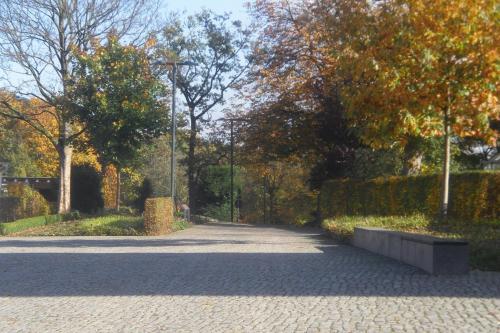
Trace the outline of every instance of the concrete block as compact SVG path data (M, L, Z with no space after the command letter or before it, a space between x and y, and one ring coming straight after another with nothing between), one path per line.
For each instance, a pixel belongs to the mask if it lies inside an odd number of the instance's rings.
M468 243L462 240L446 239L425 235L399 232L378 228L357 227L354 232L353 245L368 250L372 252L392 258L417 267L431 274L439 275L454 274L464 274L468 272L468 262L469 258Z

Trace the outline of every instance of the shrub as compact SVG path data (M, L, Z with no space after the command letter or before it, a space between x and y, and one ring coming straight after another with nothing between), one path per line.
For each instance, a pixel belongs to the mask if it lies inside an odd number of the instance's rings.
M297 188L297 191L290 190L289 195L283 195L281 199L278 203L277 212L277 216L280 222L287 224L303 225L311 222L315 222L316 218L317 202L317 194L304 188Z
M145 203L144 222L144 228L147 235L160 235L165 234L169 232L174 219L173 213L174 209L172 199L169 197L165 197L163 198L151 198L147 199Z
M56 215L51 215L45 216L45 225L48 225L56 223L61 222L63 219L62 215L58 214L54 214Z
M93 214L103 209L104 203L101 191L101 177L92 165L80 165L72 168L71 202L72 208L85 213Z
M62 221L71 221L80 220L81 218L80 212L76 210L77 211L71 211L73 212L66 213L61 216Z
M18 207L20 200L19 198L13 197L0 197L0 222L6 222L15 220L16 207Z
M224 221L229 222L231 219L231 208L229 200L228 202L225 202L220 205L209 205L204 208L202 212L205 216L221 221ZM238 210L235 206L235 212L234 210L235 218L236 220L238 215Z
M14 209L14 214L11 216L12 220L22 219L37 216L47 215L50 214L50 205L42 195L35 190L28 186L23 184L10 184L8 187L8 196L18 198L18 205Z
M145 200L153 196L153 189L152 182L147 178L145 178L142 183L140 187L138 189L138 196L136 200L134 202L134 208L135 208L141 213L143 213L145 208Z
M381 216L396 215L409 215L417 213L425 214L429 216L437 216L440 208L441 175L425 175L427 176L381 178L368 181L350 180L334 180L326 182L323 186L321 192L321 212L324 218L348 215L377 215ZM450 198L449 215L456 218L477 221L481 219L494 219L500 217L500 172L469 172L468 173L452 174L450 182Z

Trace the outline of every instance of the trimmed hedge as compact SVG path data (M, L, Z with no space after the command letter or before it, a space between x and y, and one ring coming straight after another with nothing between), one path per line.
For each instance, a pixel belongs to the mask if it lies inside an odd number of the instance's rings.
M169 197L164 197L162 198L152 198L146 199L145 203L144 222L144 227L146 235L160 235L168 233L170 231L172 224L174 220L174 209L172 199Z
M2 210L5 208L9 210L3 213L2 221L12 221L37 216L42 216L50 214L50 206L46 199L38 192L30 187L23 184L11 184L7 186L9 198L16 198L10 201L7 207L1 206ZM9 199L2 199L5 201L9 201Z
M0 235L6 235L17 232L25 230L31 228L56 223L62 221L62 216L57 214L56 215L40 216L33 217L22 219L17 220L13 222L4 223L0 223Z
M3 222L12 221L16 219L16 207L18 207L20 202L20 199L15 197L0 197L0 222Z
M73 166L71 173L71 205L72 209L89 214L94 214L101 211L104 206L104 200L101 191L102 184L101 183L101 176L92 165L85 164L83 165Z
M436 217L439 213L442 177L438 175L428 175L424 176L380 178L368 181L348 180L332 180L327 182L322 186L320 202L323 219L341 216L364 215L372 215L385 216L396 215L403 216L418 213ZM468 172L466 173L452 174L450 180L450 198L449 215L456 218L477 221L481 219L493 219L500 218L500 172Z

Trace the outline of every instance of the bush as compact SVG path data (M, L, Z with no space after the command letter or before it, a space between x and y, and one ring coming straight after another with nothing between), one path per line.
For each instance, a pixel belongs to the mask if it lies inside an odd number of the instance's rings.
M45 216L45 225L48 225L57 223L62 221L63 219L62 215L58 214L54 214L56 215L51 215Z
M73 166L71 180L72 184L71 189L71 204L72 208L85 213L93 214L102 210L104 203L101 191L101 178L97 171L90 165L81 165L79 166Z
M8 186L8 196L18 198L18 204L14 207L14 212L11 216L11 220L15 220L38 216L46 215L50 214L50 205L42 195L35 190L28 186L23 184L12 184Z
M22 219L17 220L13 222L4 223L0 223L0 234L5 235L25 230L31 228L56 223L61 221L62 219L60 215L50 215L48 216L39 216Z
M66 213L62 215L62 221L72 221L79 220L82 218L79 211L71 211L73 212Z
M145 203L144 222L144 228L147 235L160 235L168 233L170 231L174 218L173 214L174 210L172 199L168 197L162 198L151 198L147 199Z
M138 189L138 196L134 203L134 208L135 208L141 213L143 213L145 208L145 200L153 196L153 189L152 182L147 178L145 178L142 183L140 187Z
M219 221L224 221L228 222L231 221L231 209L230 202L226 202L219 205L210 205L204 208L203 211L203 215L215 219ZM238 211L236 207L234 212L235 216L235 220L236 219L238 215Z
M0 197L0 222L5 222L12 221L16 219L16 207L18 207L20 202L20 199L15 197Z
M419 213L434 217L438 215L440 207L441 181L442 177L438 175L429 175L425 176L380 178L368 181L348 180L334 180L326 182L323 186L321 192L321 212L324 218L331 218L339 216L366 215L376 215L381 216L400 215L404 216ZM469 172L451 175L450 184L450 198L449 215L458 219L476 221L483 219L494 219L500 217L500 172Z

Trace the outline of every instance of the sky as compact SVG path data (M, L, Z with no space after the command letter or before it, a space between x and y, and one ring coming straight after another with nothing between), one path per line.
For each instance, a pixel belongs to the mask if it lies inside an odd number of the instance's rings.
M230 12L233 19L241 20L245 26L250 23L250 17L247 13L245 3L249 0L160 0L162 3L160 8L161 14L159 15L166 15L173 11L177 11L181 12L186 11L188 15L198 12L204 8L210 9L219 14ZM226 106L218 106L213 109L213 119L221 118L224 114L220 111ZM17 75L10 73L8 77L17 85L23 80L23 77L18 77ZM179 93L177 97L179 109L180 112L185 112L185 106L182 110L184 102ZM231 93L228 94L228 100L232 97ZM1 83L4 83L1 78L0 79Z
M186 0L182 1L174 0L162 0L165 4L164 8L167 11L177 10L182 11L186 11L189 13L193 13L198 11L203 8L210 9L217 13L230 12L235 19L238 19L245 23L249 22L249 17L246 12L245 3L249 0Z
M216 13L221 14L225 12L230 12L233 19L241 20L245 26L250 23L251 19L247 12L245 4L249 0L186 0L182 1L174 0L163 0L162 10L165 14L172 11L185 11L189 14L195 13L199 11L203 8L211 9ZM216 105L211 112L212 116L212 119L219 119L224 117L222 110L229 107L231 100L234 96L233 92L229 92L226 97L226 104L222 105ZM186 112L186 108L182 97L178 92L176 100L180 109L178 112Z

